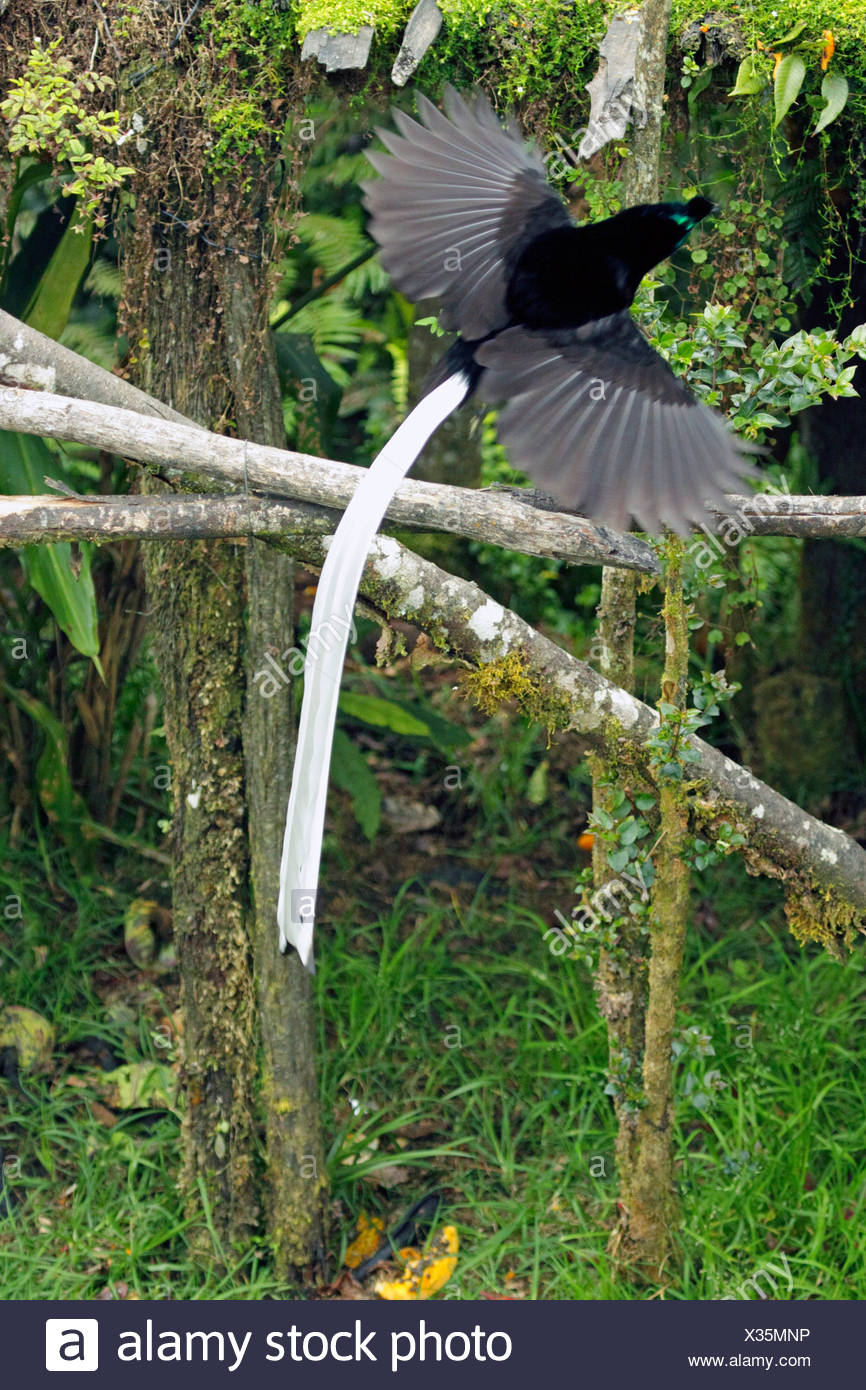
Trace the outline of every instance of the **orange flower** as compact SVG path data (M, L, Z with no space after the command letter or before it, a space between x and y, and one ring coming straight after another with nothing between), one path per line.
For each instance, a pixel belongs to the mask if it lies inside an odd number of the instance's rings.
M775 80L783 55L779 52L774 52L773 55L775 62L773 72L773 80Z
M822 35L824 42L824 46L821 61L821 67L822 71L826 71L835 51L835 40L832 31L826 29Z
M584 851L592 851L594 840L594 835L590 832L582 832L578 838L578 848Z

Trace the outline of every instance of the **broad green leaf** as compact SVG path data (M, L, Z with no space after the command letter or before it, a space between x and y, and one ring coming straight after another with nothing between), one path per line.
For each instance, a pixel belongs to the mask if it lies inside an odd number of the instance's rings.
M85 806L73 787L68 769L68 736L64 727L47 706L27 692L4 684L2 688L6 697L18 705L45 733L45 745L37 762L36 771L39 798L50 820L63 826L76 825L79 841L81 837L81 826L86 817Z
M95 593L91 573L90 550L79 545L77 573L73 566L72 545L66 541L49 544L30 545L23 548L20 555L29 581L49 608L59 625L79 652L92 659L100 676L105 678L99 655L98 618Z
M712 66L707 66L700 71L692 83L688 92L687 100L690 110L694 107L700 94L711 84L713 78L714 70Z
M741 63L738 69L735 85L729 95L734 96L752 95L761 91L767 83L766 73L761 61L756 55L748 55Z
M386 728L398 734L430 737L430 730L428 725L393 702L379 697L343 691L339 699L339 708L347 715L377 727Z
M806 65L802 57L797 54L788 54L779 63L774 81L774 99L775 113L774 126L778 126L796 99L800 92L806 73Z
M774 41L768 46L771 50L775 50L786 44L794 42L803 32L807 25L807 19L801 19L796 22L782 37Z
M76 292L89 263L92 243L92 220L81 218L76 210L39 283L23 317L30 326L55 339L59 338L68 320Z
M848 98L849 86L847 79L841 74L837 72L829 72L825 74L822 84L821 94L825 104L813 133L816 134L827 128L831 122L835 120L844 108Z
M527 800L534 805L543 805L548 797L548 786L549 760L544 758L533 771L528 782L526 793Z
M28 578L76 649L93 660L99 673L104 675L99 659L98 614L90 567L91 548L83 543L78 548L80 563L77 574L73 568L73 551L69 541L49 544L34 544L21 547L19 555ZM39 437L0 431L0 493L8 495L39 495L45 491L44 475L57 471L56 457Z
M379 828L381 813L381 794L378 784L363 755L345 732L338 728L334 735L331 774L332 780L342 790L350 794L355 817L368 840L373 840Z
M20 174L11 191L6 209L6 222L7 244L1 259L4 267L7 263L12 243L12 235L24 195L30 187L52 175L52 165L33 160ZM0 281L0 289L5 289L5 285Z
M45 1069L50 1067L55 1037L54 1028L43 1016L25 1006L12 1005L0 1010L0 1048L14 1047L18 1055L18 1065L22 1070Z

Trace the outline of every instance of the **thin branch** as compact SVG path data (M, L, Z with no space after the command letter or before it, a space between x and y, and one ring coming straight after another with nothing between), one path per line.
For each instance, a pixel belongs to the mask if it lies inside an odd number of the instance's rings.
M364 470L354 466L214 434L183 424L141 416L136 412L37 391L0 387L0 428L90 445L158 467L161 472L190 475L205 483L209 480L344 510ZM527 553L552 557L575 564L602 563L656 574L659 564L652 549L638 538L609 531L573 514L538 511L510 495L413 481L401 485L387 514L391 523L451 532ZM251 529L246 522L239 530L243 535Z
M576 659L468 581L457 578L402 547L391 537L378 537L373 547L359 591L391 619L399 618L436 634L437 643L446 642L454 654L478 665L500 662L505 655L517 654L531 682L536 706L546 700L563 713L566 728L579 733L593 748L618 757L625 766L632 757L646 773L645 741L658 729L658 713ZM809 911L824 912L833 923L833 894L849 903L860 930L866 931L866 850L845 833L814 818L751 773L693 735L687 741L699 753L688 798L691 822L705 830L726 817L748 839L743 854L751 871L782 879L792 900L801 901L816 888L820 891L809 899Z
M191 428L200 428L181 414L124 380L20 321L0 309L0 376L3 380L124 409L137 411L142 414L187 424Z
M276 331L308 304L320 298L349 274L374 256L378 248L372 242L345 265L306 292L271 321L271 330Z
M812 496L796 496L774 493L759 493L750 497L734 496L727 498L730 514L717 507L709 508L720 520L719 532L724 537L727 532L733 545L744 535L779 535L808 538L840 539L866 537L866 496L844 497Z

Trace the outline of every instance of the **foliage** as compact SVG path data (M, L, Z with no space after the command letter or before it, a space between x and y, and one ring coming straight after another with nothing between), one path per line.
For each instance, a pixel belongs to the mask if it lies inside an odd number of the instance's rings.
M111 78L94 73L77 73L72 60L58 51L63 41L58 38L44 48L38 39L28 59L24 76L11 78L9 95L0 104L0 113L9 124L8 150L13 154L48 155L55 164L67 193L81 198L84 215L93 217L98 227L105 225L105 214L101 209L107 194L118 188L135 170L130 166L115 164L97 151L106 147L117 148L122 142L119 111L99 110L94 112L86 98L101 95L113 85Z
M615 1207L613 1115L605 1093L607 1049L590 982L580 965L552 957L541 938L556 901L568 901L570 879L558 877L530 902L519 879L495 897L489 882L474 896L456 898L460 924L448 896L416 880L377 919L375 866L361 846L342 876L347 889L316 977L321 1103L329 1140L335 1203L329 1250L331 1268L339 1269L362 1210L390 1219L432 1187L446 1194L437 1220L457 1225L462 1255L443 1296L463 1300L490 1295L550 1299L632 1299L646 1294L610 1272L604 1251ZM864 1146L861 1039L866 1018L862 956L841 967L814 948L794 949L771 896L752 880L747 894L723 864L698 901L698 929L689 935L678 1031L676 1168L684 1206L684 1266L666 1279L666 1299L761 1298L772 1293L766 1274L757 1287L741 1287L757 1271L771 1271L778 1297L856 1300L866 1294L860 1237L865 1194L853 1154ZM168 1109L106 1109L101 1071L88 1044L111 1066L177 1067L176 980L146 976L124 956L121 923L137 877L84 879L55 855L64 930L51 927L59 912L38 862L30 855L6 859L1 894L16 891L24 906L21 920L0 919L3 999L37 1010L56 1030L51 1072L22 1078L22 1091L3 1078L4 1115L0 1135L8 1209L0 1202L0 1295L31 1298L35 1282L44 1298L249 1299L285 1296L261 1241L196 1267L189 1253L204 1232L183 1208L177 1185L180 1121ZM350 1101L365 1108L363 1134L380 1165L422 1152L405 1185L389 1191L344 1162L347 1132L359 1128ZM544 853L546 830L523 852ZM473 862L487 866L484 836Z
M760 94L768 84L772 82L774 107L774 126L778 126L789 112L800 94L807 76L810 62L822 72L821 97L824 104L813 132L817 134L828 127L841 113L848 99L849 87L847 78L837 71L827 71L835 50L835 39L832 30L825 29L817 42L806 34L807 22L801 19L782 36L766 45L757 39L757 51L746 56L740 64L732 96L745 97Z
M357 33L362 26L371 25L375 27L377 35L384 40L394 35L403 21L408 17L412 7L408 0L299 0L296 25L298 37L302 39L313 30L324 29L332 33Z

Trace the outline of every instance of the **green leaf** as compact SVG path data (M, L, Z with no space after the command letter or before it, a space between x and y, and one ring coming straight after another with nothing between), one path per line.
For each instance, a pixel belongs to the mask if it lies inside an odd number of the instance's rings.
M549 760L543 759L532 772L527 787L526 796L528 801L534 805L543 805L548 798L548 784Z
M72 217L65 232L37 286L23 317L30 326L55 339L59 338L68 320L77 289L90 261L93 228L91 219L84 219L76 212Z
M712 82L714 70L712 66L707 66L698 74L690 85L687 101L691 110L699 96Z
M843 109L847 101L849 92L849 85L847 79L841 74L837 72L829 72L824 75L821 91L825 104L813 134L817 134L828 127L831 122L836 119Z
M342 692L339 698L339 707L342 712L352 717L374 726L388 729L398 734L430 737L430 730L428 725L393 702L378 697L350 692Z
M779 63L774 82L774 100L775 112L774 127L779 125L799 94L806 74L806 65L802 57L797 54L788 54Z
M2 684L2 688L6 697L16 703L45 733L45 745L36 765L36 773L39 798L50 820L63 826L74 825L77 839L81 841L81 827L86 818L86 811L80 797L73 788L68 769L68 737L65 728L45 705L27 692Z
M354 815L368 840L373 840L379 828L381 813L381 793L377 782L364 757L346 733L338 727L334 734L331 773L332 779L337 786L351 796Z
M73 568L73 550L69 541L49 544L34 544L21 547L19 555L27 577L77 650L92 659L101 676L103 672L99 659L98 614L90 567L91 548L83 543L78 548L79 565L77 574ZM44 476L57 471L56 457L39 437L0 431L0 493L8 495L37 495L45 491Z
M808 21L805 19L800 19L782 37L772 42L768 47L773 50L780 48L783 45L794 42L802 33L806 27Z
M734 96L755 95L763 89L767 81L765 69L760 59L755 55L748 55L741 63L738 69L735 85L729 95Z
M6 229L8 238L6 250L3 254L3 264L5 265L8 258L12 236L22 200L28 189L36 183L46 179L53 173L51 164L35 161L28 164L16 181L9 196L6 212Z

